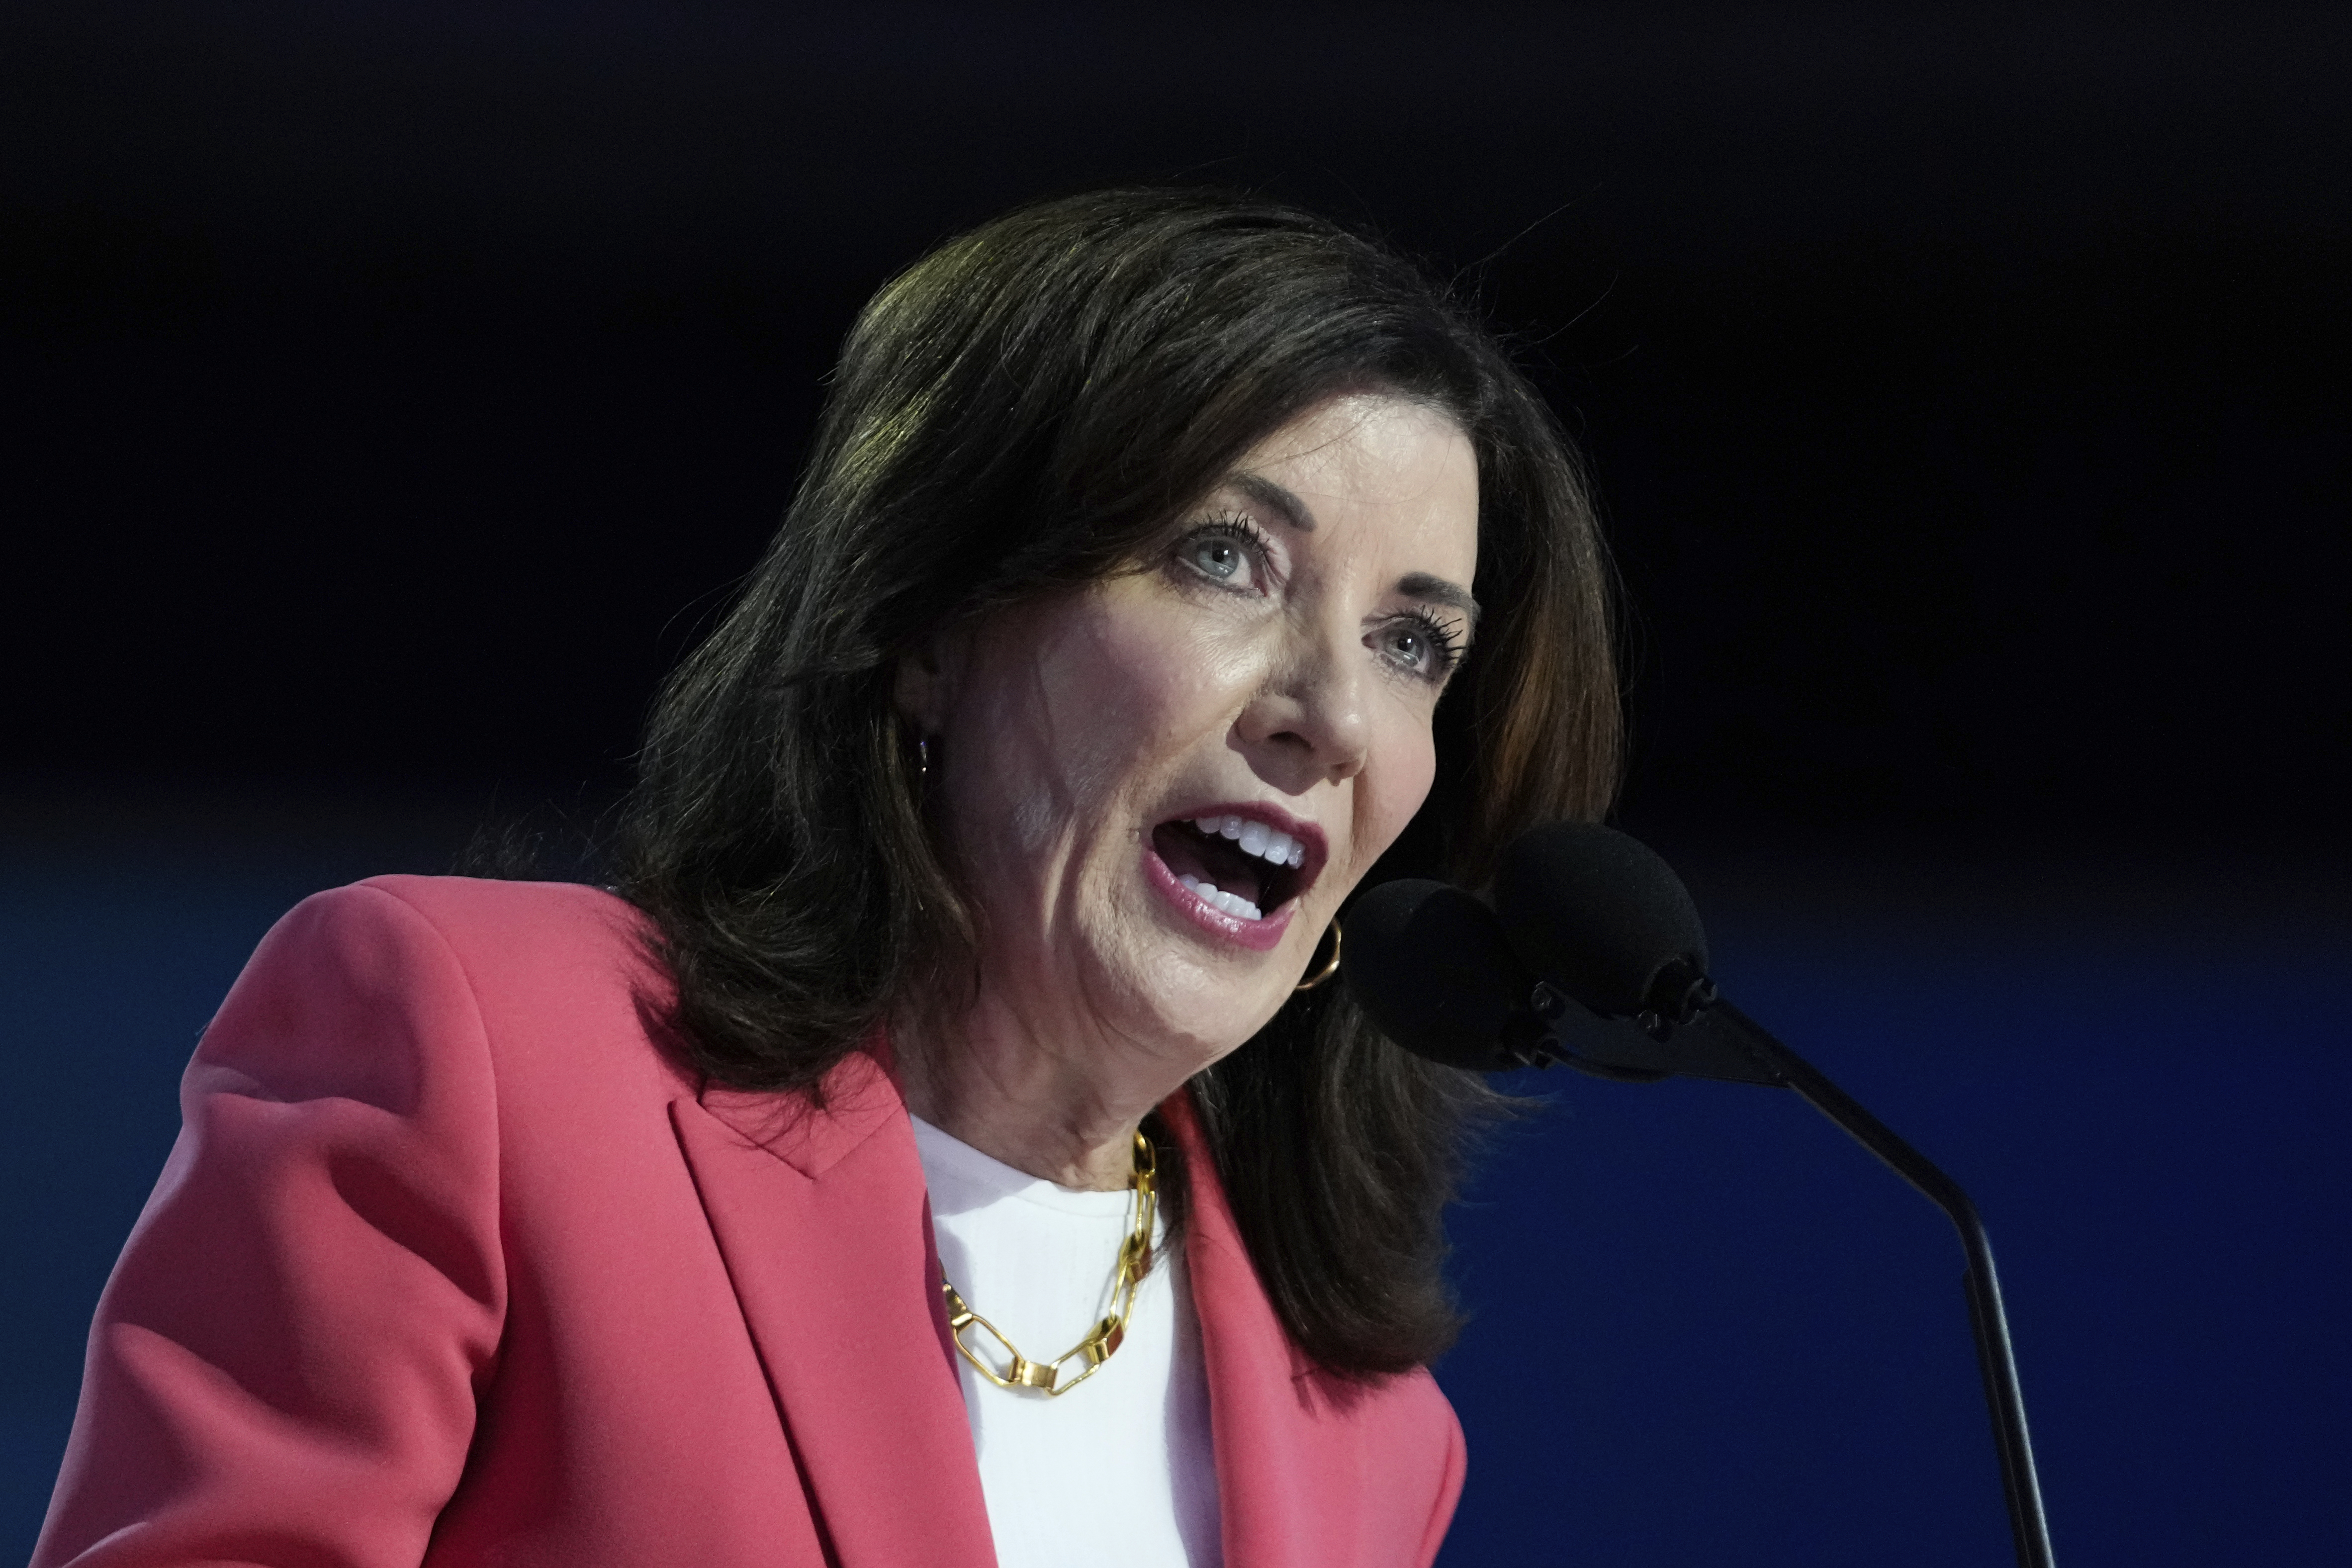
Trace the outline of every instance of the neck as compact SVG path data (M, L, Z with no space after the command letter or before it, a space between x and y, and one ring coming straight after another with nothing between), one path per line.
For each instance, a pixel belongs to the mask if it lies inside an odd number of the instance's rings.
M943 1024L900 1017L890 1030L897 1069L908 1108L914 1115L1006 1165L1067 1188L1118 1191L1130 1185L1134 1168L1133 1138L1143 1118L1197 1069L1123 1061L1118 1049L1059 1050L1046 1044L1006 1012L982 1002L960 1018Z

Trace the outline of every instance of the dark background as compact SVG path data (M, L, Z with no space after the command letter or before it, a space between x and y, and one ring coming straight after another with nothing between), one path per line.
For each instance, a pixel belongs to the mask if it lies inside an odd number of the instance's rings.
M747 569L782 507L836 340L861 299L928 245L1018 200L1120 178L1260 185L1373 226L1458 280L1513 338L1591 457L1627 589L1634 758L1624 816L1689 872L1733 992L1969 1184L2000 1241L2058 1548L2070 1563L2340 1563L2349 1552L2343 1119L2352 698L2343 368L2352 343L2352 21L2325 8L1062 6L832 8L404 4L9 6L0 27L0 1067L8 1083L0 1152L0 1552L28 1545L65 1432L89 1306L172 1134L176 1068L259 931L302 892L381 868L441 869L477 826L540 806L587 821L618 786L651 688ZM1474 1476L1446 1562L1985 1563L2006 1551L1948 1236L1931 1211L1793 1100L1725 1086L1572 1084L1507 1144L1456 1229L1476 1324L1442 1373L1469 1426Z

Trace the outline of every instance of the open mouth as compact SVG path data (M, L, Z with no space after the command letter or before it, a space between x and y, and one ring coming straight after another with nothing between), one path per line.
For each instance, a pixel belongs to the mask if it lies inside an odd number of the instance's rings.
M1316 870L1314 847L1307 841L1249 816L1222 813L1164 822L1153 830L1152 847L1180 884L1210 906L1239 921L1262 921L1311 884Z

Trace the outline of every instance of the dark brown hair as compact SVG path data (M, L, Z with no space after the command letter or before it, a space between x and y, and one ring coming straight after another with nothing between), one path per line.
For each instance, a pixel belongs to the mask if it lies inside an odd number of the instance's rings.
M970 942L967 909L921 810L892 692L896 661L941 626L1099 579L1133 563L1143 545L1265 436L1336 391L1384 387L1444 410L1470 437L1479 465L1479 639L1436 714L1439 773L1428 802L1366 883L1412 873L1482 884L1502 843L1534 821L1600 815L1616 784L1620 730L1604 557L1573 453L1546 405L1471 314L1392 250L1324 219L1257 196L1193 190L1122 188L1016 210L940 247L880 290L850 331L803 479L779 532L731 611L667 682L652 719L621 837L623 889L651 914L677 990L668 1024L681 1051L714 1082L807 1093L906 994ZM1210 1148L1262 1279L1292 1336L1318 1363L1344 1376L1378 1376L1425 1363L1451 1343L1459 1318L1443 1276L1443 1210L1456 1187L1465 1130L1501 1103L1476 1079L1411 1058L1378 1036L1336 984L1294 996L1255 1038L1192 1082Z

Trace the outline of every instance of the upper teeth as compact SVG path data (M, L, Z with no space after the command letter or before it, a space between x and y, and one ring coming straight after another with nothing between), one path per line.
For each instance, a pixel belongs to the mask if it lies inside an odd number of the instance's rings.
M1195 818L1194 825L1202 834L1218 836L1237 842L1242 850L1275 864L1295 868L1302 866L1305 851L1301 842L1260 822L1235 815Z

